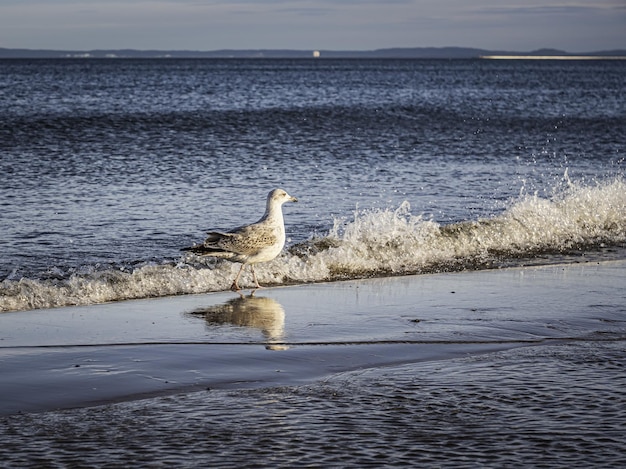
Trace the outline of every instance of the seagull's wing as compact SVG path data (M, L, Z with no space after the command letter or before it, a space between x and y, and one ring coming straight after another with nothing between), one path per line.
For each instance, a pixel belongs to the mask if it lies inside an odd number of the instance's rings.
M207 232L207 237L204 242L205 245L217 244L222 239L234 236L236 234L233 232L226 232L213 230Z
M210 255L229 259L236 257L236 254L232 252L221 244L228 244L226 240L236 235L234 233L219 231L208 231L207 237L203 243L181 249L183 251L187 251L192 252L198 255Z
M278 241L275 231L272 227L262 223L247 225L237 228L222 236L215 242L211 244L222 249L238 254L247 256L256 254L261 250L273 245Z
M206 255L223 258L238 262L246 262L250 257L254 257L280 243L279 233L276 232L276 227L263 221L252 224L241 226L227 232L214 230L207 233L207 237L203 243L182 250L189 251L202 256Z

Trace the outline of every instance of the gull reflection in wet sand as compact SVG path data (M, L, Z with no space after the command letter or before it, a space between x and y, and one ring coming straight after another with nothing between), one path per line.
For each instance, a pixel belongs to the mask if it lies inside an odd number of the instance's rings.
M231 325L259 329L265 338L267 343L266 348L270 350L285 350L289 347L282 344L285 331L285 313L283 307L276 300L266 297L257 297L250 293L249 297L242 295L223 304L213 305L205 308L201 308L187 314L194 317L203 318L208 326L221 325Z

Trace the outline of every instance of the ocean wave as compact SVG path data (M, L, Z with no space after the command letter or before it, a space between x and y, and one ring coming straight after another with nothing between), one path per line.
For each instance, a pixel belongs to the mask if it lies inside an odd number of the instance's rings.
M535 194L524 194L510 203L505 212L491 218L443 225L413 214L409 203L405 202L395 209L356 210L351 219L337 219L329 233L292 246L274 261L260 265L256 269L260 282L266 285L294 284L379 276L480 269L523 264L521 260L537 259L548 255L587 251L626 244L626 182L621 178L594 184L574 183L565 176L565 186L548 199ZM71 275L67 278L3 280L0 284L0 311L9 311L91 304L132 299L227 290L240 265L224 261L201 259L188 255L174 261L148 264L129 271L112 268ZM252 279L243 276L242 285L251 284Z

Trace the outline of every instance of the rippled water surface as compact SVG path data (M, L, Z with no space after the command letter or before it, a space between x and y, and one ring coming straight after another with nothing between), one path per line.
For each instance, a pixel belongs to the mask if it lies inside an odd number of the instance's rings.
M394 466L441 467L626 467L626 430L623 263L595 263L626 258L626 100L626 61L340 60L67 60L0 60L0 298L3 389L12 394L0 420L0 464L9 467L205 467ZM301 200L284 208L288 244L281 256L256 268L262 285L300 285L249 298L178 296L227 290L240 265L186 256L179 250L203 239L207 229L235 227L261 217L267 192L278 185ZM399 275L482 270L490 272L396 279ZM188 392L154 398L154 393L183 390ZM534 270L527 265L570 263ZM377 276L368 282L337 282Z
M2 419L2 453L4 464L36 468L48 464L101 466L132 465L137 468L170 465L189 467L238 467L252 465L262 467L331 466L352 467L374 466L469 467L624 467L626 458L623 442L626 437L626 401L623 390L626 385L626 351L623 342L598 342L528 347L467 358L343 373L316 384L237 391L208 390L194 393L77 410L11 416Z
M202 240L207 229L228 228L257 220L263 212L266 193L278 185L300 198L300 204L284 207L289 249L280 259L258 268L263 284L279 284L568 261L584 255L623 259L626 237L624 168L626 109L623 92L626 67L621 61L596 61L262 60L0 60L0 199L3 255L0 264L0 311L31 309L227 289L237 266L182 256L180 249Z
M166 466L189 467L364 467L622 467L625 463L626 307L624 284L626 260L381 278L267 289L243 296L228 292L115 302L110 304L10 312L0 315L0 460L9 467L145 467Z

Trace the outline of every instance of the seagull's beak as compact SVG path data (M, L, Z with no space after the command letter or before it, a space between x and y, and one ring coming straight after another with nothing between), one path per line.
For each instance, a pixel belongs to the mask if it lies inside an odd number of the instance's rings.
M294 202L298 202L298 199L295 197L291 196L289 200L289 201Z

